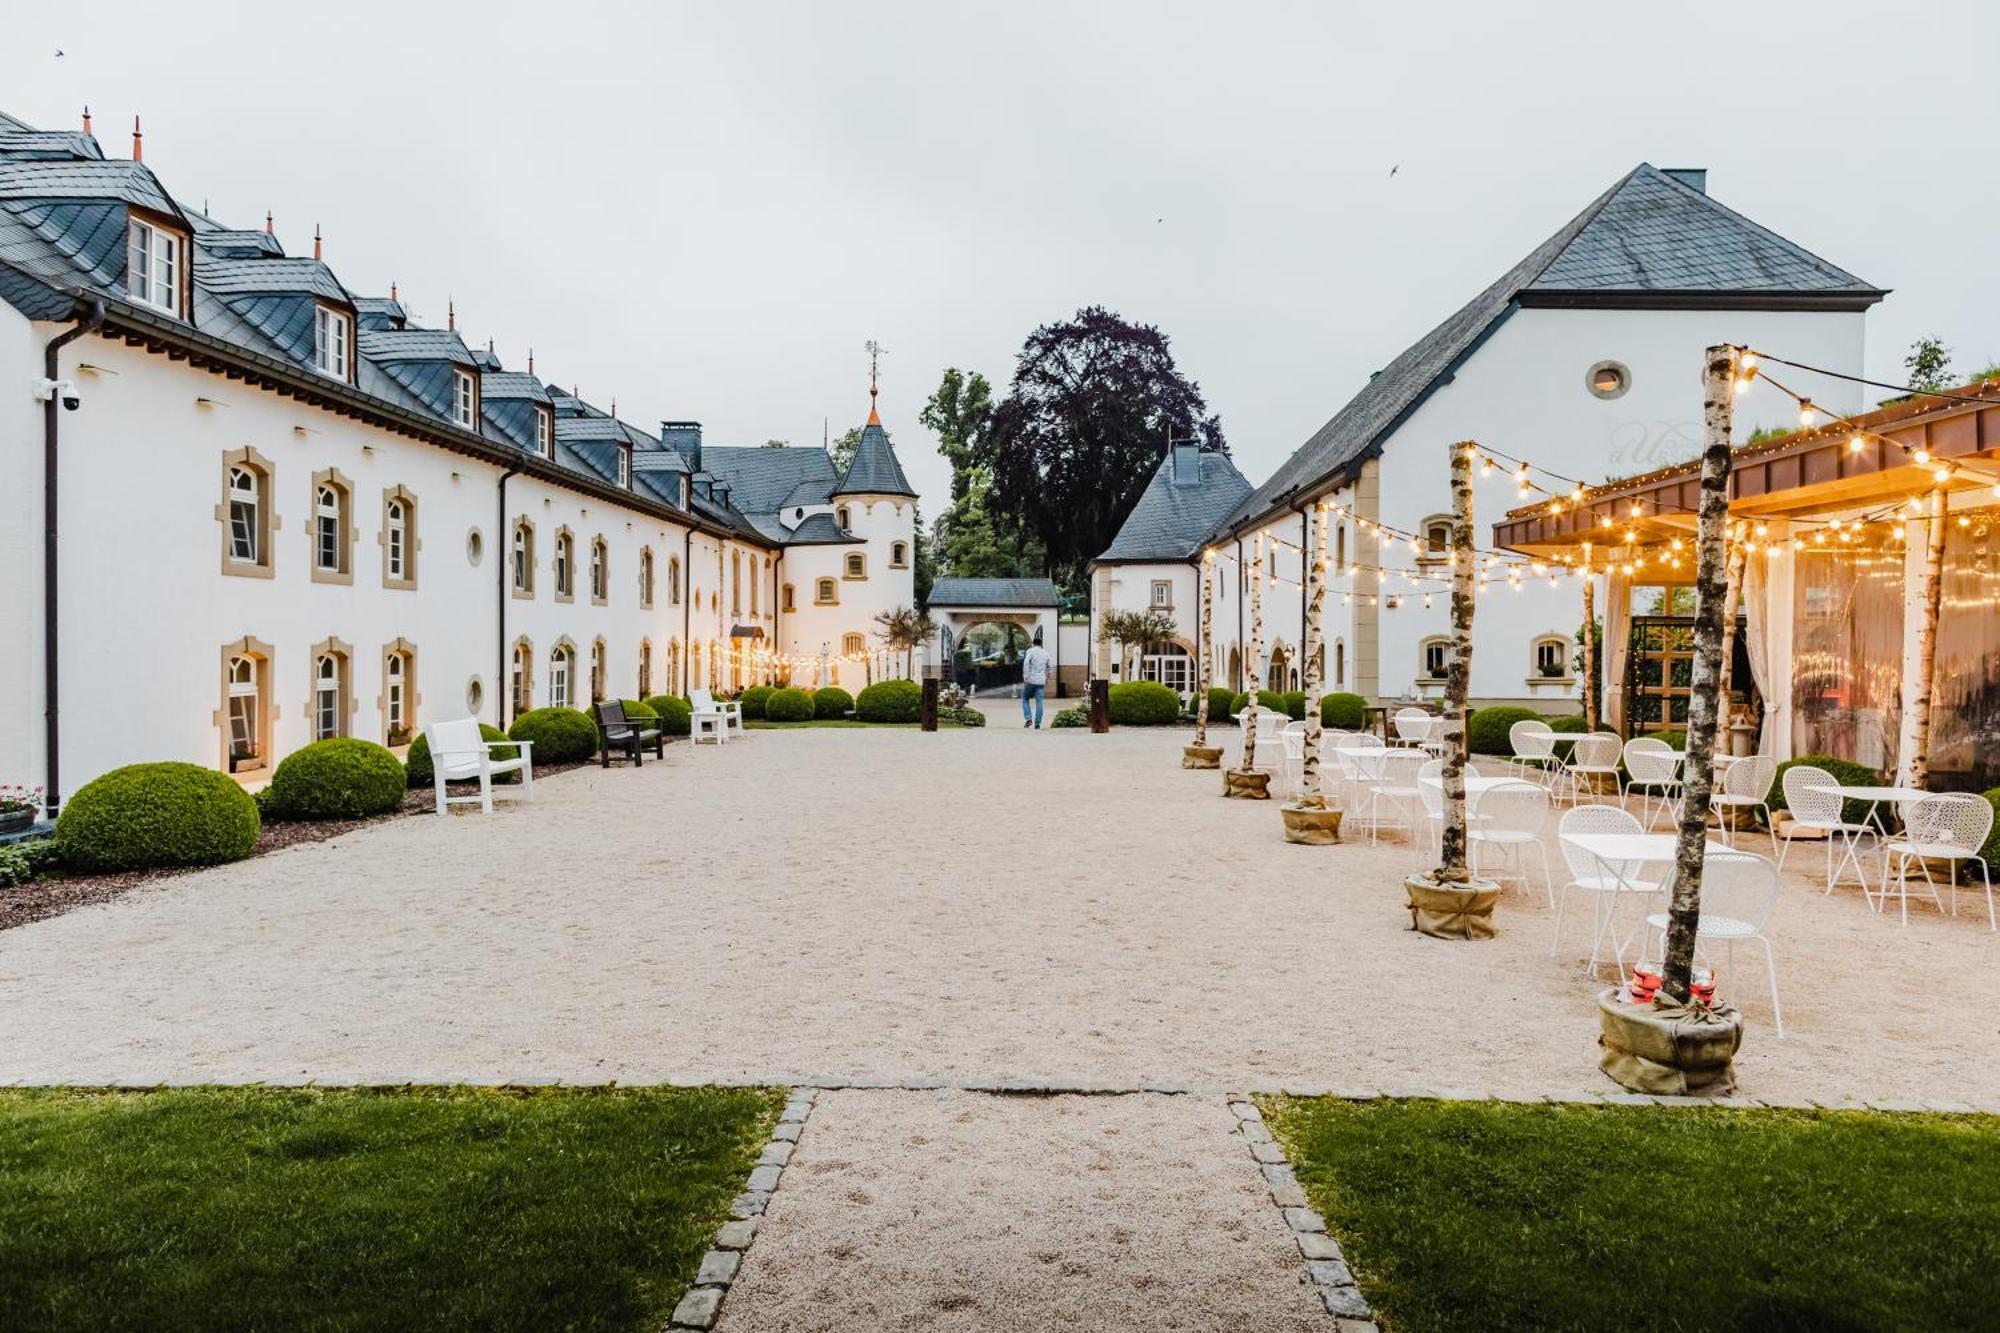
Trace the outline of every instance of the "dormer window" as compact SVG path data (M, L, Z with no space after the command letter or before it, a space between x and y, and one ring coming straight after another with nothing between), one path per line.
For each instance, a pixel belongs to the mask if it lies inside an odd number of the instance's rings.
M129 221L127 293L134 301L177 315L180 308L179 295L182 266L182 240L178 235L136 218Z
M618 451L618 486L629 489L631 484L631 452L629 447L621 446Z
M473 428L476 408L476 388L474 375L464 371L454 371L455 394L454 401L454 418L459 425L468 429Z
M321 372L345 381L349 378L352 331L351 322L346 314L324 306L317 306L315 315L314 336L314 366Z
M545 458L553 460L554 456L553 416L550 410L538 407L535 411L537 452Z

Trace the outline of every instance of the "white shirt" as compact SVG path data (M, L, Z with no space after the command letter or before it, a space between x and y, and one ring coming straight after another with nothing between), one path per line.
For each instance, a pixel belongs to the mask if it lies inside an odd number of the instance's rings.
M1022 679L1025 684L1038 685L1046 685L1051 659L1049 655L1040 644L1031 646L1022 659Z

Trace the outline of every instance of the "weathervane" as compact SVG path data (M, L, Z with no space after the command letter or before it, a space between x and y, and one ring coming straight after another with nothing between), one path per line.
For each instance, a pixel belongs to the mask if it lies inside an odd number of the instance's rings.
M878 342L870 338L864 346L870 357L870 375L871 379L870 392L872 412L879 389L879 358L885 351Z

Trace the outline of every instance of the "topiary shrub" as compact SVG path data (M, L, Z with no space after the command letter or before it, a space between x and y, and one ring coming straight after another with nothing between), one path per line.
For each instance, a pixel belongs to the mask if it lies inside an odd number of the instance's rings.
M742 714L746 720L763 719L766 715L765 709L768 699L775 691L775 687L767 685L754 685L745 689L741 698Z
M1089 713L1087 708L1082 706L1074 706L1057 711L1053 716L1049 725L1056 728L1072 728L1087 727L1089 723Z
M1284 712L1291 720L1303 720L1305 716L1306 697L1303 691L1284 691L1272 696L1272 706L1275 710Z
M1241 715L1248 706L1248 692L1239 691L1232 694L1230 710L1232 717ZM1268 708L1268 702L1260 695L1260 708Z
M657 715L663 735L686 736L691 733L692 705L686 698L669 695L655 695L643 701Z
M288 755L276 768L269 787L269 808L275 817L288 820L351 819L387 813L399 807L407 784L404 766L386 748L360 738L334 738L314 742Z
M1211 687L1208 692L1209 702L1209 720L1213 723L1217 722L1226 723L1232 721L1235 715L1235 693L1225 687Z
M419 734L408 750L405 762L406 785L411 788L429 787L433 785L435 773L429 747L427 734ZM482 740L504 741L509 737L497 728L481 722L478 729ZM510 760L518 756L519 749L509 746L488 751L495 761ZM493 780L504 783L519 783L520 775L517 769L498 776Z
M535 709L520 715L507 732L511 740L532 742L531 763L541 765L588 761L595 753L597 746L597 726L592 716L577 709L557 706Z
M66 869L86 873L225 863L243 858L254 848L261 826L255 801L228 775L181 761L130 765L105 774L82 786L63 807L55 831L56 854Z
M962 727L984 727L987 723L985 714L977 708L969 707L941 708L939 712L940 723Z
M1180 702L1177 694L1165 685L1152 681L1131 681L1112 685L1109 690L1109 714L1114 725L1135 726L1167 725L1176 721L1180 713Z
M766 701L766 719L775 722L794 722L811 720L815 715L813 696L800 688L785 688L773 692Z
M1996 811L1996 819L1994 829L1981 851L1981 858L1986 864L1989 876L2000 877L2000 787L1984 792L1984 798Z
M1545 718L1554 734L1588 734L1591 730L1585 715L1580 714L1549 717Z
M1520 721L1540 719L1542 715L1528 707L1503 705L1473 710L1467 722L1468 748L1474 754L1510 756L1515 753L1508 730Z
M878 682L865 688L854 702L855 715L862 721L874 723L903 723L920 721L923 697L921 687L916 681L898 679Z
M846 691L840 687L828 686L814 691L813 696L814 717L825 720L836 720L844 718L854 707L854 698Z
M44 870L55 865L58 860L55 844L52 838L36 838L0 846L0 889L10 888L30 881Z
M1768 806L1773 813L1787 809L1783 788L1783 779L1786 771L1796 766L1808 766L1825 770L1839 786L1868 786L1881 785L1882 777L1877 771L1855 762L1822 755L1810 755L1784 761L1777 766L1772 789L1768 797ZM1843 801L1842 822L1860 823L1867 817L1871 803L1855 799Z
M1360 731L1365 725L1366 699L1361 695L1343 692L1325 694L1320 704L1323 726L1350 731Z

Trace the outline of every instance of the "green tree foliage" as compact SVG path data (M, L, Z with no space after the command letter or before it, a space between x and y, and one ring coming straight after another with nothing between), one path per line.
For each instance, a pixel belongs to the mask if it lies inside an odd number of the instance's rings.
M939 573L957 577L1019 577L1040 575L1047 572L1043 547L991 509L991 472L981 455L982 439L992 412L991 386L982 374L948 367L919 417L938 440L938 451L952 467L951 505L935 522L927 539L919 524L916 579L918 604L926 604L931 583Z
M1050 574L1065 586L1079 585L1087 562L1108 546L1160 460L1169 438L1198 440L1204 449L1227 452L1222 428L1197 387L1175 368L1167 337L1156 327L1130 323L1108 309L1090 306L1072 319L1039 327L1025 341L1007 397L995 406L980 436L977 453L992 475L991 508L1043 542Z
M834 440L829 448L837 474L844 476L851 464L860 442L862 434L862 427L852 427Z
M1937 392L1949 388L1953 382L1950 373L1951 353L1939 337L1927 336L1915 340L1904 360L1909 388L1924 392Z
M978 464L977 447L992 409L991 384L978 371L968 373L947 367L936 390L920 412L920 422L938 438L938 451L952 467L952 500L955 505L965 497L973 471Z

